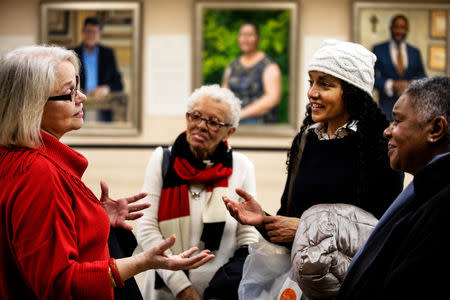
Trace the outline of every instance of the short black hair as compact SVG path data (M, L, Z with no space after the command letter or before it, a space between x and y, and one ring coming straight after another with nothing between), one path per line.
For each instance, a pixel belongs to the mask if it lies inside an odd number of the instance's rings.
M409 22L406 16L402 14L398 14L392 17L390 26L392 29L392 27L398 18L399 19L403 19L406 23L406 24L409 28Z
M99 18L95 17L87 17L84 22L84 28L88 25L100 26L99 27L100 31L104 30L103 29L103 23Z

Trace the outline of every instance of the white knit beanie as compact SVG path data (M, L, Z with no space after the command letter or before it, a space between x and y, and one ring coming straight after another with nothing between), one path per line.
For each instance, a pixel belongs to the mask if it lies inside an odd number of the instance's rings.
M331 39L323 40L321 47L314 54L307 68L308 71L320 71L338 78L347 82L365 91L371 96L374 84L374 65L377 58L374 54L361 45L356 43L346 42Z

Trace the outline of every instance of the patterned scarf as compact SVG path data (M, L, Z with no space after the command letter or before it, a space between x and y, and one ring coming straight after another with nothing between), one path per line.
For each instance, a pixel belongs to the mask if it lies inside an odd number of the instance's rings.
M180 253L185 250L189 249L190 225L189 190L188 186L191 182L205 184L206 186L206 203L202 213L203 225L204 223L201 239L205 244L205 248L213 251L219 248L220 242L224 229L227 212L226 208L222 200L222 195L225 195L228 188L228 178L232 173L232 151L228 148L228 144L221 142L210 159L213 167L206 169L205 163L196 159L190 150L189 145L186 140L186 133L184 132L177 137L172 147L168 170L163 179L163 185L160 197L158 217L159 225L162 235L166 238L173 234L177 237L176 242L171 249L173 253Z

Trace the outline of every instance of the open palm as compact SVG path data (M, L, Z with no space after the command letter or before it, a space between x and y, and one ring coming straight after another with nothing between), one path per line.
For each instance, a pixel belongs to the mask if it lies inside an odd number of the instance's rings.
M110 219L110 225L113 227L119 227L123 228L127 230L132 230L131 226L124 221L129 220L134 220L139 218L144 215L140 211L150 206L150 203L141 203L130 205L130 203L133 203L145 197L148 193L142 193L132 196L118 199L114 200L109 197L109 190L107 184L103 181L100 182L101 188L101 194L100 201L105 210L108 214Z
M228 210L233 217L240 223L245 225L262 226L264 218L266 215L259 204L250 194L245 191L241 189L236 189L237 194L245 200L242 202L235 202L230 199L226 196L222 197L225 204Z

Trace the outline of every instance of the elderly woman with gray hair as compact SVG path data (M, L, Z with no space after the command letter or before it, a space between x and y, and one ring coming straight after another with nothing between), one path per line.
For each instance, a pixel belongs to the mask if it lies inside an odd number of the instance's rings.
M60 141L61 137L68 132L82 128L83 122L83 104L87 97L79 90L79 61L75 53L60 47L46 46L28 46L11 51L0 60L0 262L0 299L113 299L113 287L124 287L124 281L141 272L151 268L186 269L197 267L213 258L206 250L188 259L198 249L192 248L173 257L164 251L175 243L175 237L171 236L143 252L131 257L116 259L110 257L107 241L111 226L132 230L125 220L138 218L142 215L137 212L149 204L130 204L144 197L145 193L116 200L109 198L106 182L101 184L102 194L99 200L81 179L88 164L86 158Z
M186 117L186 130L178 136L169 151L160 147L155 150L148 163L143 190L149 194L143 201L151 203L151 207L147 209L138 224L137 239L144 249L148 249L159 243L165 238L173 234L177 235L177 241L171 249L172 253L179 253L195 245L200 249L206 248L213 251L216 258L194 272L190 272L158 270L154 272L147 272L144 288L144 299L237 299L237 290L241 276L243 264L248 253L246 246L258 240L256 231L253 227L240 224L230 216L222 201L222 196L227 195L237 201L242 200L233 192L237 188L246 189L250 194L255 195L255 181L254 166L246 156L231 150L228 139L235 132L239 122L240 100L229 90L216 85L208 85L195 90L188 101Z

